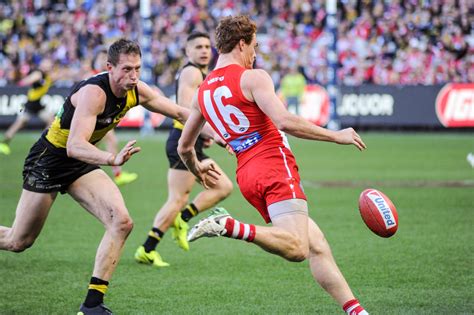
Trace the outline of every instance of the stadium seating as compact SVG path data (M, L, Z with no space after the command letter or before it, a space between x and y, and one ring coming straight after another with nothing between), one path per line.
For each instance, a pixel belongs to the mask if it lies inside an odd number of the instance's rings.
M415 6L414 1L341 1L338 11L338 54L340 66L338 76L343 85L359 85L363 83L417 85L428 85L449 82L474 82L474 33L469 17L474 9L472 1L466 0L423 1ZM270 72L276 84L292 64L298 64L309 83L325 84L327 80L327 45L328 35L324 30L326 18L324 0L276 1L265 0L231 1L193 1L194 5L185 0L151 2L153 29L150 41L153 58L153 83L163 87L173 83L175 74L183 62L183 47L187 34L193 30L213 31L219 19L225 15L248 14L258 23L260 48L257 66ZM140 29L139 0L108 1L102 0L79 1L48 1L0 2L0 86L14 84L40 61L45 56L53 59L59 67L69 69L68 73L59 84L67 86L87 71L96 50L109 44L118 37L124 36L139 40Z

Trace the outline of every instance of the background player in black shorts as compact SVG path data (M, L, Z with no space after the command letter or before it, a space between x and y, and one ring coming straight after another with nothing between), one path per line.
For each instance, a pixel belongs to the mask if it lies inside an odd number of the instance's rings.
M12 125L8 128L0 145L0 152L7 155L11 153L11 150L9 144L17 132L20 130L35 116L39 117L45 124L47 126L53 121L54 115L48 111L41 102L42 97L47 93L54 80L58 77L58 73L53 73L53 65L50 59L43 59L40 63L37 69L35 69L31 72L19 82L19 86L30 86L27 95L27 100L21 113L17 115L16 119Z
M151 264L156 267L163 267L170 266L161 257L155 249L163 236L170 226L173 227L173 237L181 248L189 251L189 245L187 239L188 226L186 222L199 213L215 205L229 195L233 188L233 184L218 165L214 162L217 168L222 175L214 187L202 191L188 204L189 195L196 180L195 176L188 170L181 160L177 152L178 143L183 127L180 122L175 121L166 144L166 151L170 166L167 177L168 189L168 198L155 217L152 228L144 244L138 248L135 254L135 258L139 263ZM182 106L190 107L193 96L207 74L212 55L211 50L211 44L208 33L194 32L187 37L186 52L189 61L182 69L177 77L177 103ZM197 142L195 149L199 160L213 161L203 152L203 147L209 146L212 141L201 136Z

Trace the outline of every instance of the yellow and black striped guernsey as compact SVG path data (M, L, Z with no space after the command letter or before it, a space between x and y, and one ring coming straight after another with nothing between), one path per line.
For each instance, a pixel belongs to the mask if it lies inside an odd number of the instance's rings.
M97 85L106 93L106 102L104 110L97 118L95 128L89 142L94 144L101 140L109 130L114 128L131 108L137 105L139 101L138 96L138 88L136 87L132 90L128 91L126 97L119 98L114 95L111 89L109 81L108 72L103 72L78 83L66 99L61 109L57 114L52 124L43 136L47 141L57 148L65 149L75 108L71 103L71 98L78 90L87 85Z
M44 72L45 71L35 70L40 72L41 74L41 78L33 83L27 94L27 100L31 103L38 102L38 105L42 96L44 96L48 91L52 84L52 80L50 76L46 73Z

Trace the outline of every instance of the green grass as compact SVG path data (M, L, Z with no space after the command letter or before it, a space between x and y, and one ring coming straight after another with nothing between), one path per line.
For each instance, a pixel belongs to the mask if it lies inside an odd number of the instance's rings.
M474 151L473 134L438 134L365 133L364 137L369 149L362 154L352 147L290 139L309 200L310 214L325 232L339 265L356 295L371 314L474 314L474 171L465 160L466 153ZM143 242L156 211L165 200L167 163L164 152L165 134L138 139L143 151L126 165L127 170L138 172L140 176L138 181L122 188L127 205L136 225L126 244L121 261L112 280L105 302L118 314L342 314L339 307L312 279L306 263L290 263L246 243L227 239L203 239L191 244L191 250L185 253L175 245L168 232L158 250L171 267L160 270L136 264L133 259L134 250ZM74 314L85 295L92 268L96 248L103 232L102 226L67 196L58 196L42 233L32 248L20 254L0 252L0 314ZM14 139L12 156L0 156L0 225L11 225L21 189L21 173L23 160L38 134L24 133ZM399 232L390 239L379 238L366 228L358 213L357 200L361 190L372 186L383 191L395 202L399 215ZM264 224L258 214L243 198L237 188L223 204L237 218L246 222ZM236 161L220 148L211 148L209 152L233 179ZM120 132L122 142L138 135Z

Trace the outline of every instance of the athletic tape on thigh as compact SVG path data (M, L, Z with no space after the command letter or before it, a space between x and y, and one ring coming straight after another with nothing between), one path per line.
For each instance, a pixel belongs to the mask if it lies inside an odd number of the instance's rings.
M279 216L290 214L297 214L299 213L308 215L308 208L306 200L302 199L289 199L274 203L268 206L268 212L271 219L275 218Z

